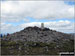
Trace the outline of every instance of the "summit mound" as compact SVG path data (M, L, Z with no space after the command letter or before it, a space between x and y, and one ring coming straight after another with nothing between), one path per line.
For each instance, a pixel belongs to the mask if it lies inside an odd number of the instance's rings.
M60 32L54 31L56 30L52 30L48 28L41 29L41 28L34 26L36 27L28 27L24 29L19 32L17 32L9 35L11 36L8 36L8 40L9 39L13 41L19 41L17 40L23 41L27 41L40 42L46 43L55 42L59 42L70 41L68 40L73 39L73 35L67 34Z

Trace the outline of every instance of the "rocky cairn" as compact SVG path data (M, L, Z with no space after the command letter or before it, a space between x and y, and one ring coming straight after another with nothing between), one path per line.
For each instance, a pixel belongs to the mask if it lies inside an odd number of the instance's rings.
M67 34L60 32L54 31L56 30L51 30L48 28L41 29L41 28L34 26L36 27L28 27L24 29L19 32L18 32L11 34L9 35L11 36L7 36L8 40L15 41L19 41L17 40L22 41L28 41L39 42L48 43L52 42L56 42L60 41L61 42L62 41L63 42L67 40L68 41L70 40L68 39L73 39L74 38L73 35Z

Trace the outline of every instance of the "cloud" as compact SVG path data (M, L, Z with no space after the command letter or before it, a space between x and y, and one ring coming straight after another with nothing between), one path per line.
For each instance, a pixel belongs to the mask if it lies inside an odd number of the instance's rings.
M11 33L22 30L23 29L29 26L36 26L40 27L41 22L40 21L38 22L31 22L33 21L29 22L31 21L26 17L34 18L35 20L40 19L38 20L43 19L43 20L46 19L52 20L59 19L61 20L59 21L45 22L44 21L45 27L49 27L48 28L62 32L74 32L74 23L67 20L68 19L74 19L74 6L69 5L64 3L64 1L5 1L3 2L2 0L1 5L1 32L4 33ZM13 22L18 22L18 23L23 21L27 23L16 25L17 26L12 25L15 23ZM60 19L65 18L67 19L63 21L63 20ZM12 24L8 23L10 22L14 23Z
M68 5L63 2L65 1L4 1L6 2L1 2L1 16L2 20L6 20L4 22L8 21L13 22L19 22L24 19L25 20L26 20L26 16L27 18L28 16L36 19L52 19L50 20L54 19L67 18L71 19L74 18L74 6Z
M1 33L5 33L3 34L8 33L13 33L21 30L23 28L18 27L20 26L15 26L11 24L1 23Z
M69 33L74 33L74 23L71 22L67 20L63 21L59 20L61 21L55 22L57 21L49 22L44 22L44 26L50 29L55 30L60 32ZM8 24L2 23L1 26L1 32L4 33L12 33L22 30L27 27L32 26L32 27L35 26L41 27L41 22L29 22L31 23L26 23L15 26L11 25L13 24Z

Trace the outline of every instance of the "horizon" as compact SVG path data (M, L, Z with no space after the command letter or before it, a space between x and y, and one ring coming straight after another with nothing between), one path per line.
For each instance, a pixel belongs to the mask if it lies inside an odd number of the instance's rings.
M40 27L41 23L43 23L46 25L44 26L50 29L65 33L75 33L74 30L74 23L75 25L74 18L75 20L74 15L74 10L75 2L73 1L15 1L11 0L13 1L0 0L1 6L1 16L0 20L1 18L0 24L1 22L1 33L2 33L4 34L17 32L29 26L35 26Z
M40 25L40 27L36 26L29 26L25 28L20 30L20 31L18 31L11 33L0 33L0 35L3 34L1 35L13 34L17 32L19 32L25 29L29 27L34 27L32 28L37 27L41 29L42 29ZM49 28L47 29L58 32L59 32L61 31L54 30ZM75 33L65 33L66 34L75 34ZM46 28L48 27L44 27L44 29ZM61 32L62 33L63 33L65 32Z

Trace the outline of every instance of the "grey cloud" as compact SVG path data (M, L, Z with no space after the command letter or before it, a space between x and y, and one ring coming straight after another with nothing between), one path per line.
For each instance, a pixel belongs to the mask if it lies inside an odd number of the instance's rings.
M9 2L6 1L4 2L2 2L1 5L1 16L3 16L1 17L6 16L11 22L12 20L12 19L10 20L10 16L13 16L11 18L14 18L15 20L19 20L21 18L22 18L21 21L22 20L26 17L28 17L26 16L32 17L36 19L50 19L50 20L54 19L65 18L70 18L70 19L74 18L74 6L71 6L64 3L64 1L7 1Z

